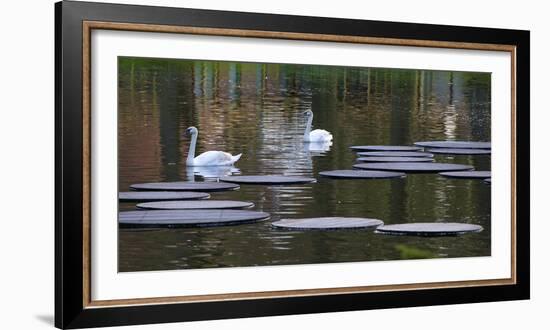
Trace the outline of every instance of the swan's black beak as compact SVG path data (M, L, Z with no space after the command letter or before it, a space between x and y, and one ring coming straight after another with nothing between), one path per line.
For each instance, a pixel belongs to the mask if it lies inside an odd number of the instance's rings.
M309 115L308 114L308 111L304 111L303 114L305 116Z
M189 128L185 130L185 134L186 136L190 136L191 134L191 128L190 130Z

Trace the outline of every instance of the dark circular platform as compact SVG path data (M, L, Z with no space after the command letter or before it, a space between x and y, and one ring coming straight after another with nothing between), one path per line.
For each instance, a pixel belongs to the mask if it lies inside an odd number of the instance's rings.
M341 179L380 179L399 178L404 177L407 175L401 172L381 171L375 171L353 170L333 170L331 171L325 171L319 172L319 176Z
M483 226L461 223L409 223L405 224L384 225L376 228L376 233L384 234L397 235L427 236L454 236L464 234L466 233L479 232L483 230Z
M466 155L490 155L491 153L491 149L474 149L442 148L432 148L427 150L428 151L432 153L439 154L445 154Z
M491 149L491 142L461 141L422 141L413 143L418 146L432 148L440 148L471 149Z
M358 157L359 156L372 157L434 157L434 155L430 153L426 152L412 151L401 151L403 152L397 151L371 151L369 152L357 152Z
M440 175L451 178L466 179L483 179L490 178L491 176L491 172L489 171L456 171L454 172L443 172L439 173Z
M200 192L187 192L165 191L131 191L129 192L119 192L119 201L124 202L135 202L158 201L180 200L197 199L205 199L210 197L210 195L206 193Z
M352 166L357 169L366 170L381 170L396 171L424 173L429 172L461 171L471 170L473 167L469 165L456 164L444 163L424 163L420 162L408 163L394 163L387 162L383 163L366 163L356 164Z
M358 160L356 161L363 162L434 162L433 158L425 157L361 157L356 159Z
M190 209L235 209L246 208L254 206L254 203L250 202L235 201L225 200L201 200L197 201L176 201L154 202L136 204L138 208L147 209L162 209L167 210Z
M421 150L421 148L416 146L400 146L378 145L363 145L361 146L351 146L350 148L354 150L361 151L416 151Z
M375 219L348 217L322 217L318 218L290 219L284 219L272 223L272 226L279 228L297 230L320 230L365 229L374 228L383 225L383 221Z
M192 182L182 181L180 182L162 182L146 183L134 184L130 186L132 189L139 190L150 190L157 191L155 190L174 191L213 191L234 190L239 188L239 185L234 184L230 183L220 182Z
M121 228L134 227L200 227L223 226L251 223L266 220L270 215L264 212L240 210L147 210L129 211L119 213L119 224Z
M262 184L267 185L290 184L297 184L312 183L316 181L314 178L295 176L271 175L254 175L244 176L238 175L240 176L231 176L221 177L220 180L226 182L245 184Z

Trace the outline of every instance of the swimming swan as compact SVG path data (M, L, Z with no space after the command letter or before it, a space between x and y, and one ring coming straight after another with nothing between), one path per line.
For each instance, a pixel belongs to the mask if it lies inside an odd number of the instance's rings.
M191 136L191 142L186 163L187 166L228 166L233 164L239 160L242 154L243 153L234 156L226 152L218 151L208 151L203 153L196 157L195 156L195 150L198 134L198 129L195 127L190 127L186 129L186 133Z
M324 142L330 141L334 138L331 133L325 130L321 129L316 129L311 132L311 127L313 119L313 112L310 110L304 111L304 114L307 118L307 125L304 134L304 142Z

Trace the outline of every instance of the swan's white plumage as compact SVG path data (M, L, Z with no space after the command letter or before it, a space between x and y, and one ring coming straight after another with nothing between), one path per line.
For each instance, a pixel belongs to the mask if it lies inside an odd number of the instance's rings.
M187 159L186 164L188 166L228 166L232 165L239 160L242 154L234 156L229 153L221 151L208 151L203 153L196 157L194 156L195 154L196 144L198 136L198 129L194 127L190 127L186 130L191 136L191 141L190 145Z
M315 129L309 133L309 138L308 142L325 142L330 141L334 138L333 137L331 133L323 129Z
M313 118L313 113L311 110L307 110L304 114L308 117L306 127L304 134L304 142L327 142L332 141L333 137L331 133L325 130L321 129L316 129L312 131L311 130Z
M239 160L242 154L237 154L239 155L234 156L229 153L221 151L208 151L201 154L193 159L193 166L227 166L232 165Z

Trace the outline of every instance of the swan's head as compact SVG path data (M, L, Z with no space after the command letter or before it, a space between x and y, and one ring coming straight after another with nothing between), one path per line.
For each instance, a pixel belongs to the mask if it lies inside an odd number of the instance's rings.
M198 134L198 129L196 127L192 126L188 128L187 128L185 132L186 132L186 135L192 136Z
M305 117L306 116L308 118L313 116L313 112L310 110L308 110L303 113Z

